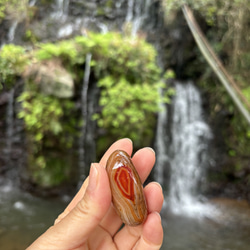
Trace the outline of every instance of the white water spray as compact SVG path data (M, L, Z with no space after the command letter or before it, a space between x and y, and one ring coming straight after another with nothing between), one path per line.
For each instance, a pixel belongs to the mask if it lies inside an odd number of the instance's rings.
M159 114L157 130L157 165L156 178L160 183L164 185L164 172L169 171L166 167L170 167L169 197L167 199L167 203L173 213L177 214L194 215L194 216L207 214L211 212L211 207L198 200L199 192L199 186L202 182L202 179L205 174L205 170L208 159L208 143L212 136L209 126L204 121L200 94L196 87L190 82L184 84L176 83L176 94L171 103L171 113L167 115L167 110L163 108ZM168 125L166 120L169 115Z

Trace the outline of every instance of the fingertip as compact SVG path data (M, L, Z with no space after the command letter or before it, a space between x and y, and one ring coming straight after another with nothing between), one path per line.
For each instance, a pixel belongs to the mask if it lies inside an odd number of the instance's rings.
M153 148L149 147L145 147L145 149L151 151L155 156L155 152Z
M106 163L110 155L116 150L123 150L127 152L130 156L132 153L133 147L133 143L131 139L127 138L123 138L118 140L111 145L105 153L100 161L100 164L105 167L106 165Z
M131 155L133 148L133 141L129 138L123 138L121 139L120 139L114 143L111 147L113 146L117 147L121 147L120 148L116 148L119 149L126 151L129 155Z
M139 150L133 155L132 159L133 163L137 170L141 178L142 182L144 182L148 176L152 169L155 163L155 153L153 149L148 147L146 147Z
M148 208L148 210L150 213L155 211L159 212L161 211L164 200L163 190L162 189L161 185L157 182L150 182L144 189L145 197L147 202Z
M132 145L133 145L133 141L129 138L123 138L117 141L126 141Z

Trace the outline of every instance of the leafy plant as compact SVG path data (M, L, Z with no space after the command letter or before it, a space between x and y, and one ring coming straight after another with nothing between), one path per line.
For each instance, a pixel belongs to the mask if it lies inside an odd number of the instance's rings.
M57 145L58 142L65 147L72 147L73 140L75 121L72 119L67 120L66 125L63 121L63 118L67 115L69 115L74 106L70 100L64 100L64 101L52 96L48 96L41 93L28 90L26 90L19 96L18 101L22 103L22 108L18 115L19 118L24 119L26 129L31 136L37 148L36 150L37 152L44 147L51 147Z
M82 66L88 53L92 55L91 64L91 72L98 81L98 85L101 90L100 104L101 108L101 113L94 115L94 119L96 119L100 127L105 128L107 132L119 137L124 136L128 136L135 140L139 141L144 136L148 135L152 136L152 132L155 124L155 115L158 109L160 98L158 91L160 84L160 70L156 63L156 52L152 45L148 44L143 38L132 38L113 32L105 34L88 33L87 36L81 36L54 44L40 44L35 56L40 60L49 60L55 57L60 58L66 65L70 64L75 66L71 69L77 70L77 67L82 70ZM168 96L168 91L164 101L169 101ZM80 71L77 76L82 74Z
M25 67L28 63L28 58L23 47L11 44L3 46L0 52L0 89L3 88L3 85L11 86L15 84L15 81L16 77L21 75L24 70Z
M152 136L153 129L155 122L155 112L157 112L159 99L157 88L159 85L155 84L153 86L147 83L139 83L131 84L124 78L120 78L118 81L110 76L108 76L99 81L98 86L102 88L100 100L100 104L102 108L101 114L95 114L93 118L97 120L99 126L109 130L112 134L120 137L124 137L128 136L138 143L146 136Z

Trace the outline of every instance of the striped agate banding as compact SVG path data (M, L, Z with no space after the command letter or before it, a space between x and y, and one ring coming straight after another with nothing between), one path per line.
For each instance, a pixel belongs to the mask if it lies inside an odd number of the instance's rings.
M147 216L147 209L146 202L141 181L139 176L135 168L129 155L125 151L119 150L115 150L110 156L107 162L106 168L108 175L111 189L112 197L112 201L115 208L122 221L126 224L130 226L135 226L140 224L144 222Z

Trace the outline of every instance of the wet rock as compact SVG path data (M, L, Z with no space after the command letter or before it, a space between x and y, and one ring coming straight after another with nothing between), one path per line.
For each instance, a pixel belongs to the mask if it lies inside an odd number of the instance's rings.
M74 92L74 84L72 76L61 66L59 62L53 61L48 61L48 62L41 64L35 64L30 67L25 73L25 75L38 84L39 88L41 92L47 95L51 95L55 96L59 98L69 98L73 96Z

